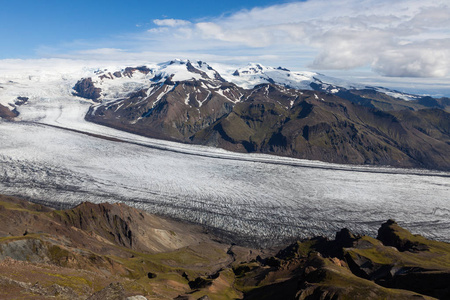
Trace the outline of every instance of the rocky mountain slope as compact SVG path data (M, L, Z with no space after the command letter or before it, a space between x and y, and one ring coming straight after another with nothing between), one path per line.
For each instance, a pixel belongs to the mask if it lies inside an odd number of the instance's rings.
M172 299L181 294L193 291L190 287L198 277L213 274L229 277L232 273L229 268L222 274L222 269L234 262L235 258L241 260L255 258L260 252L217 242L214 237L199 227L157 217L121 204L102 204L82 203L75 208L61 211L30 203L13 197L0 196L0 299L7 299L118 299L145 299L131 297L145 295L147 299ZM224 292L233 297L239 297L240 293L231 287L232 282L226 282L215 287L217 296Z
M450 278L450 247L448 243L432 241L410 233L391 220L380 226L377 239L366 236L356 236L344 229L337 233L335 240L318 237L296 242L279 250L257 250L223 243L200 227L157 217L121 204L101 204L83 203L72 209L56 210L8 196L0 196L0 299L188 299L362 299L448 299L450 295L448 283Z
M302 92L290 108L283 105L281 101L271 101L259 98L260 94L265 92L260 90L255 92L252 99L247 102L236 105L231 113L193 136L192 141L199 143L204 142L231 150L268 153L331 162L357 164L387 165L407 167L417 167L437 169L449 169L450 161L447 153L450 149L449 136L450 114L440 110L389 112L384 112L356 105L332 95L314 92ZM278 92L275 86L265 86L269 91ZM422 125L412 124L412 120L421 120ZM428 114L430 124L421 117ZM433 131L436 135L432 136Z
M102 103L92 107L85 118L90 121L150 137L190 143L203 144L241 152L258 152L340 163L384 165L450 170L450 119L448 98L437 99L402 94L386 89L347 85L343 87L333 83L333 79L314 73L297 73L284 69L267 68L257 64L236 71L231 75L223 76L204 62L172 61L155 70L143 67L125 69L120 72L98 74L95 80L89 78L79 81L75 87L76 94ZM113 82L122 80L132 87L132 91L125 89L125 83L112 86ZM145 79L138 84L133 77ZM105 93L100 89L105 85Z

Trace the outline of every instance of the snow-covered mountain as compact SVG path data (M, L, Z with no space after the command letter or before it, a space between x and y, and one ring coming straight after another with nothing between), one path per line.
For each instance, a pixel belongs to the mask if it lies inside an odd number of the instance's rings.
M344 90L359 90L370 89L374 91L381 92L393 97L408 100L413 100L420 97L379 87L371 87L327 76L313 72L296 72L280 67L276 68L263 66L257 63L251 63L246 66L235 69L221 67L219 72L210 65L201 61L191 62L187 60L176 60L167 62L149 66L127 67L120 70L111 70L105 69L85 78L92 78L92 86L101 89L100 95L96 96L79 94L88 98L103 100L114 100L155 84L160 84L167 80L175 82L198 80L206 81L215 86L220 82L226 81L244 89L251 89L260 84L274 84L294 89L305 90L318 90L330 93L337 93Z
M201 80L216 88L220 82L226 82L243 89L251 89L260 84L274 84L289 88L305 90L316 90L334 93L351 90L370 90L383 93L390 96L407 100L414 100L420 97L377 87L369 87L312 72L301 72L293 71L280 67L276 68L263 66L257 63L252 63L240 68L225 67L221 65L211 65L201 61L177 60L157 64L150 63L139 66L122 66L112 65L105 67L85 66L81 64L59 64L33 67L16 70L1 70L0 79L0 104L12 108L16 107L15 103L18 97L25 97L32 101L60 97L71 97L74 93L74 86L76 95L98 101L106 102L123 98L135 92L160 84L168 80L175 82ZM232 103L240 100L230 97Z

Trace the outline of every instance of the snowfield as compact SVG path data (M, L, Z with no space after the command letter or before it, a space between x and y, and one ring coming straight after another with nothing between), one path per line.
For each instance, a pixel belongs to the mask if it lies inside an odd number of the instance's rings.
M70 95L70 86L74 83L72 79L51 87L43 82L26 79L18 84L0 80L0 100L27 90L33 96L27 104L20 107L20 121L10 122L0 121L0 193L20 196L50 204L55 207L68 207L84 201L99 202L122 202L155 213L203 224L230 236L238 237L249 242L259 240L261 244L273 245L291 238L303 238L317 235L334 236L335 232L344 227L358 233L376 236L375 228L391 217L411 231L434 239L450 241L450 173L375 167L339 165L259 154L238 154L219 149L150 139L84 121L84 116L91 103Z

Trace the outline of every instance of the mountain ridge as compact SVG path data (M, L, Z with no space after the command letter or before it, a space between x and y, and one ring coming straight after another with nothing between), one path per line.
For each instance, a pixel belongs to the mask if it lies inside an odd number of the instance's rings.
M247 89L227 80L204 62L174 61L162 66L173 71L148 72L144 74L149 81L149 85L118 99L106 100L106 93L101 104L93 106L86 115L86 120L150 137L188 143L202 144L240 152L257 152L338 163L385 165L446 170L450 169L449 117L445 99L433 100L410 96L416 100L407 101L390 96L374 88L362 87L353 90L324 83L315 77L317 73L290 73L288 69L264 67L258 63L235 71L231 76L247 76L253 88ZM309 90L292 88L287 83L279 84L267 75L271 73L297 76L297 82ZM436 118L437 122L416 121L425 114L428 120ZM260 111L260 116L254 115L255 109Z
M337 93L342 90L364 90L366 89L379 92L406 100L415 100L421 98L421 96L414 95L380 87L371 86L354 83L324 75L319 73L308 71L291 71L288 69L280 67L275 68L264 66L258 63L250 63L246 66L233 69L229 68L222 68L219 72L205 62L201 61L192 62L188 60L177 59L152 66L127 67L120 70L97 70L94 76L84 78L94 80L97 84L102 85L109 79L114 80L122 78L126 78L130 79L134 77L147 79L153 83L168 79L171 75L176 77L173 81L183 81L193 79L215 79L232 83L244 89L251 89L260 84L275 84L289 88L301 90L314 90L323 91L331 93ZM107 95L100 95L94 98L102 97L108 99ZM86 95L87 100L93 98ZM132 89L127 91L131 93ZM82 78L79 82L83 82Z

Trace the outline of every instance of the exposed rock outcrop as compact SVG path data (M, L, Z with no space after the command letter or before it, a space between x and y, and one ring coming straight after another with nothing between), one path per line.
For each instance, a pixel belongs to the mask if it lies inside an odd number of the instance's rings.
M15 100L14 104L19 106L23 105L27 103L29 99L28 97L24 97L20 96Z
M430 249L426 244L421 243L410 233L404 229L399 226L394 220L388 220L387 222L382 224L382 225L378 231L377 239L381 241L384 245L388 246L392 246L396 248L400 251L409 251L413 252L418 251L425 251Z
M101 102L97 99L99 99L101 95L101 88L96 87L93 83L92 78L88 77L90 78L84 78L78 81L73 88L75 91L74 95L78 96L83 98L92 100L96 102Z
M0 118L2 118L7 120L11 120L18 116L19 114L17 110L13 109L12 110L9 108L0 104Z

